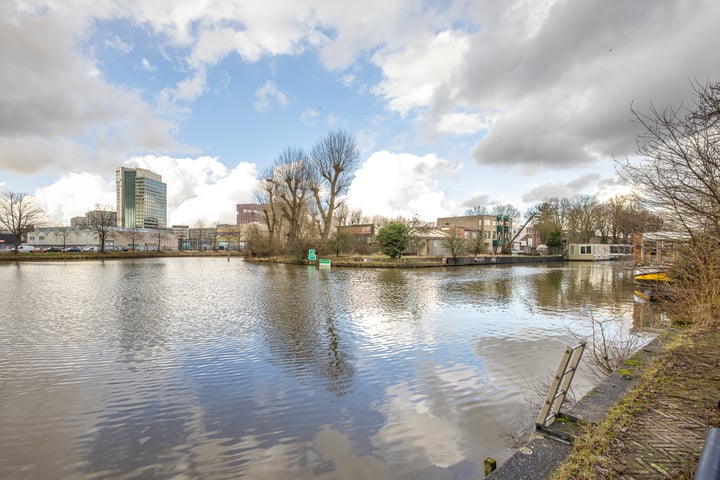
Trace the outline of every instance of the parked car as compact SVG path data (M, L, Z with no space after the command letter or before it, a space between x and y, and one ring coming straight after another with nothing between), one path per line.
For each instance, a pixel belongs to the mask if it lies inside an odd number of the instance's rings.
M87 246L82 249L83 252L98 252L99 250L97 246Z
M62 247L50 246L51 247L47 247L42 251L47 252L61 252L63 251Z
M36 247L32 245L20 245L18 248L18 252L29 253L33 253L36 249Z
M68 252L81 252L81 249L78 247L68 247L63 251Z

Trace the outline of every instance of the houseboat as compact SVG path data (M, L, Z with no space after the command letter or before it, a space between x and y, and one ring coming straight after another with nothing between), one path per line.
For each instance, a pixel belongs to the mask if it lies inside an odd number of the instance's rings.
M572 243L568 245L567 255L567 259L571 261L597 261L610 260L611 258L610 246L606 244L580 244Z

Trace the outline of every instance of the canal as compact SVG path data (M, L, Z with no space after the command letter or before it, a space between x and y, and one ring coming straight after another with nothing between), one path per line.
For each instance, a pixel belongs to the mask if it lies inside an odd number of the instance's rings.
M631 268L614 262L423 269L319 269L303 266L249 264L234 258L162 258L154 259L3 264L0 273L0 479L242 478L283 479L459 479L482 478L484 458L508 459L513 437L535 422L537 396L531 385L546 378L556 369L564 346L575 342L569 330L582 331L588 318L617 320L617 330L634 331ZM588 390L591 381L580 376L576 395Z

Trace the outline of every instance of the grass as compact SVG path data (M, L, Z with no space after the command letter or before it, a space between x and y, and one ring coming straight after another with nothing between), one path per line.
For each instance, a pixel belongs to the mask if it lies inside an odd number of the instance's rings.
M717 375L717 366L720 362L720 334L716 331L699 331L690 327L666 332L664 340L667 342L658 360L643 368L640 361L633 359L623 365L635 375L640 375L639 384L608 412L604 420L600 424L587 426L581 435L575 439L573 450L568 458L551 476L551 480L613 478L620 474L628 457L632 455L632 433L639 415L651 414L660 399L670 397L684 401L683 408L695 417L700 418L710 426L720 426L720 414L715 406L718 394ZM692 459L687 458L688 465L681 466L681 470L666 477L675 479L692 478Z

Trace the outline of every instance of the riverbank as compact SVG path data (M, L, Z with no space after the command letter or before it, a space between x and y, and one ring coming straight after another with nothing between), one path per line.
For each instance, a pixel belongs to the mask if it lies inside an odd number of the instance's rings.
M85 260L96 260L100 259L104 260L140 258L186 257L243 257L239 252L217 251L163 251L159 252L155 251L147 251L121 252L114 251L110 252L53 252L31 253L22 253L4 252L0 253L0 263L30 262L43 261L62 261Z
M613 478L639 479L643 478L692 479L708 428L720 426L720 333L716 331L697 331L687 328L674 328L667 331L641 350L619 370L614 373L567 412L572 421L556 422L554 427L572 439L572 445L535 434L529 443L491 475L490 479L547 479L551 480Z
M459 257L455 258L449 257L407 256L396 259L391 259L386 256L372 255L374 256L359 256L323 257L330 260L332 267L369 268L417 268L482 265L500 265L563 262L563 257L558 255L533 256L529 255L481 255L470 257ZM318 265L318 261L312 261L284 256L277 256L273 257L248 257L248 261L258 263L281 263L305 265Z

